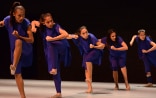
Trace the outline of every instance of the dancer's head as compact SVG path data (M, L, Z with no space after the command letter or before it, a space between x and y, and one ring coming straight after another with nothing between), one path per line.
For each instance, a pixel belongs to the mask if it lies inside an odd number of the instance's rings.
M87 39L89 34L86 26L82 26L78 29L77 33L78 35L85 39Z
M144 40L146 36L145 30L143 29L139 29L138 32L138 37L141 39L139 40Z
M42 25L46 26L48 28L52 28L54 23L52 16L50 13L45 13L40 16L40 20L39 20L41 24Z
M10 22L12 25L16 22L17 23L21 23L25 17L25 8L19 3L21 2L14 2L12 6L10 11L10 15L11 19Z

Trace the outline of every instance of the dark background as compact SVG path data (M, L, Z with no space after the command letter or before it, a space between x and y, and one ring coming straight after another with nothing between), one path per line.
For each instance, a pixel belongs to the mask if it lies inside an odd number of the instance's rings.
M59 23L68 33L74 33L80 26L85 25L88 27L89 32L93 33L98 39L106 35L108 28L114 28L118 31L118 35L122 36L125 41L129 47L129 49L127 52L127 62L126 64L128 73L129 83L145 83L146 80L143 63L138 59L136 44L132 47L129 46L129 42L131 39L132 35L137 34L137 30L141 28L145 29L148 35L151 35L152 39L156 42L156 14L155 10L156 8L155 4L149 0L134 0L136 1L130 0L16 0L21 2L21 4L25 7L26 11L26 16L30 21L39 19L40 14L47 12L53 13L52 14L55 22ZM43 48L41 42L42 42L38 36L38 34L34 34L35 39L34 46L34 55L33 66L23 69L23 78L28 79L36 79L41 80L43 79L48 80L53 78L48 74L47 70L47 66L45 63ZM82 59L80 55L78 50L71 40L68 40L71 46L72 58L72 62L71 66L66 68L61 65L61 70L62 80L67 81L84 81L84 70L81 66ZM9 71L10 61L10 54L9 41L8 37L7 32L4 28L0 28L0 79L9 79L14 77L10 75L10 69ZM112 76L112 72L109 64L108 57L108 52L109 51L105 50L101 66L94 66L93 73L93 81L100 82L113 82ZM2 19L9 14L10 7L11 7L14 0L3 0L0 4L0 20L4 20ZM152 76L155 84L156 82L156 69L151 65L152 71ZM123 78L119 70L119 82L123 82Z

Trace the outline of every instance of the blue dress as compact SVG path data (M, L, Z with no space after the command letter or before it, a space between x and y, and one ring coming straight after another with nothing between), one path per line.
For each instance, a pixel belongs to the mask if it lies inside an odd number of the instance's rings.
M135 37L137 38L135 39L137 43L138 47L138 55L141 60L143 60L145 68L145 72L150 72L151 71L150 66L153 65L156 67L156 50L152 51L148 53L142 53L142 49L148 50L149 49L153 46L150 45L151 40L152 41L147 35L145 39L146 40L140 40L139 37Z
M74 44L78 47L79 51L83 57L82 66L82 67L86 68L86 62L92 62L92 63L97 65L101 65L102 56L103 54L103 50L99 49L92 48L91 50L90 45L90 44L97 45L95 44L99 41L98 40L92 33L89 33L89 35L87 39L83 39L80 35L78 38L79 39L73 39Z
M127 52L125 51L119 51L113 50L109 48L109 58L112 68L112 70L118 70L119 67L125 67L126 65L125 66L126 62L126 56ZM111 46L115 46L117 48L122 47L121 42L122 44L123 40L120 36L117 36L117 42L113 42L112 40L109 44ZM107 41L107 37L103 37L101 40L102 43L107 44L106 39Z
M68 39L64 39L55 41L46 41L46 36L56 37L56 36L60 35L59 30L59 28L61 28L59 24L54 24L52 28L49 28L45 27L45 31L43 32L41 32L42 38L43 39L44 51L46 59L48 66L48 72L50 72L53 68L58 70L56 75L53 75L53 77L57 93L61 93L61 84L60 67L60 63L63 62L64 64L64 66L69 66L71 62L71 57L70 46L67 40Z
M60 35L59 31L60 25L58 24L56 24L52 27L54 28L46 28L45 26L45 31L41 33L42 35L44 47L44 51L48 66L48 72L52 70L52 68L56 68L60 66L59 64L62 62L64 63L64 66L69 66L71 62L71 59L70 46L67 40L68 39L64 39L55 41L46 41L46 36L56 37L56 36Z
M15 47L15 41L17 38L13 35L12 34L14 30L18 31L19 35L22 36L26 37L28 36L27 31L28 26L30 26L30 21L27 19L25 17L22 23L16 23L12 25L14 26L11 26L10 21L10 16L8 16L4 18L4 23L6 28L8 32L10 43L11 59L11 63L13 63L13 55ZM20 59L18 64L17 65L16 72L15 72L16 74L21 73L21 67L27 67L32 65L33 55L33 48L31 43L28 43L22 40L22 51Z

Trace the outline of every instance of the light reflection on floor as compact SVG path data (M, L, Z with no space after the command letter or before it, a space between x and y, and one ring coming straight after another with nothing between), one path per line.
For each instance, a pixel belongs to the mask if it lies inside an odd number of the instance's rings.
M66 81L62 81L62 92L63 98L155 98L156 96L156 88L155 84L154 87L144 87L144 84L138 84L130 83L131 89L130 91L127 91L126 92L124 83L119 83L120 89L118 90L113 90L114 86L114 83L97 82L93 82L93 92L94 93L90 94L85 93L86 87L87 86L85 82L78 82ZM27 98L50 98L50 96L54 95L56 91L55 90L54 84L52 80L24 80L25 86L25 90ZM20 98L16 84L14 79L0 79L0 98Z

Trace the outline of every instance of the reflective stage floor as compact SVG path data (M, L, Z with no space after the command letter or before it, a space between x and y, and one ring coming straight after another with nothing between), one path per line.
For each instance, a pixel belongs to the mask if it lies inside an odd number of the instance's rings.
M156 96L156 88L155 84L153 87L144 87L144 84L138 84L130 83L131 89L130 91L127 91L126 92L124 83L119 83L120 90L114 90L114 83L97 82L93 82L93 92L94 93L90 94L85 93L87 86L85 82L79 82L73 81L75 82L69 81L62 81L62 94L63 98L155 98ZM25 86L25 91L27 98L49 98L56 93L53 80L24 80ZM0 79L0 98L20 98L16 84L14 79Z

